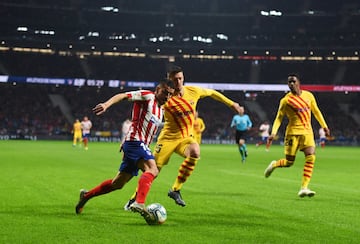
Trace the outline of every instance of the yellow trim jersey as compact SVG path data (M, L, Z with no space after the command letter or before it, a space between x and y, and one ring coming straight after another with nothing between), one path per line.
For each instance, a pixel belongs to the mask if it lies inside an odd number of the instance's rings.
M183 86L184 92L183 96L173 96L163 105L165 110L164 116L165 120L164 126L159 136L158 140L173 140L185 138L191 136L193 132L194 117L198 101L200 98L209 97L221 102L230 107L234 104L234 102L215 90L192 86Z
M199 118L195 119L193 127L194 129L194 133L196 134L200 134L204 131L206 127L204 122L202 118L198 117Z
M76 134L80 134L81 136L82 129L80 120L79 122L75 122L73 125L73 133Z
M284 114L289 120L286 130L286 135L298 135L313 134L311 123L311 113L313 113L316 119L319 123L322 128L327 128L327 125L320 110L319 109L315 98L311 92L302 90L300 96L292 94L291 92L287 93L280 101L279 108L274 122L271 134L276 135L277 132L281 124Z

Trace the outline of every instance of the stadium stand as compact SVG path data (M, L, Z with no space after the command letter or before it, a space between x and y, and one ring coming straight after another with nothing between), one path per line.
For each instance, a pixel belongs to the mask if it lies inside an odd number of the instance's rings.
M186 81L193 82L248 84L283 84L286 74L296 72L301 75L303 84L346 85L358 85L360 80L359 62L360 40L360 2L353 0L340 2L336 1L296 0L289 4L285 1L239 0L229 0L225 2L220 0L197 0L189 2L157 0L149 2L136 0L105 1L107 5L100 1L64 1L57 3L44 0L7 0L0 2L0 75L14 77L40 77L55 78L133 81L156 81L166 76L166 70L169 65L175 64L184 67ZM14 134L20 137L31 136L66 138L70 136L72 121L67 118L59 107L54 107L50 99L51 94L61 95L69 104L73 119L86 115L91 116L94 126L94 132L108 130L117 135L123 120L130 116L127 107L113 108L111 117L106 114L100 119L91 115L91 108L97 103L127 87L113 88L107 87L25 84L14 79L9 82L0 82L0 101L3 105L0 111L0 135ZM360 98L359 93L326 93L316 94L335 138L340 138L347 143L359 142ZM233 114L210 100L205 99L199 103L200 113L202 108L208 112L200 114L208 125L202 137L212 139L228 139L232 136L228 125ZM269 121L273 120L281 92L260 92L248 103L256 103L263 108ZM226 95L240 102L245 101L247 91L225 91ZM262 118L257 112L247 108L256 128ZM251 136L256 137L258 132L254 129Z

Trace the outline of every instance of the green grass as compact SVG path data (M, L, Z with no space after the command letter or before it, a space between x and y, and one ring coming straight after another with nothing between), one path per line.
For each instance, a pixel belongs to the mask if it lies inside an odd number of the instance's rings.
M121 190L89 200L81 216L74 213L74 207L78 200L79 189L83 188L90 189L106 179L112 178L117 172L121 157L116 143L91 143L88 151L72 147L70 142L36 141L0 141L0 243L193 243L360 243L360 189L359 165L360 151L358 147L329 147L317 149L317 159L310 187L318 193L315 197L301 199L296 196L300 185L304 156L299 152L293 168L277 169L268 180L263 177L263 171L271 160L283 157L283 147L273 145L270 152L266 153L263 147L256 149L254 145L248 145L249 157L246 164L242 164L235 145L202 145L202 154L198 166L183 188L182 195L188 206L183 208L178 206L166 195L173 182L182 159L175 155L156 180L148 196L147 203L160 202L167 208L168 220L162 226L148 226L140 215L121 210L136 186L138 177L134 179Z

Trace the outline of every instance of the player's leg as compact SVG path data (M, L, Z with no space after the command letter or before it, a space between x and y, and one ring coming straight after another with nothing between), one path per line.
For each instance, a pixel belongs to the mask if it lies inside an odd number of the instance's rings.
M326 138L320 138L320 144L321 148L324 148L325 146Z
M140 147L139 151L142 150L141 158L142 159L138 160L137 167L141 169L142 169L143 173L140 177L138 181L137 189L136 202L140 204L144 204L146 199L146 197L151 187L153 181L158 174L159 172L154 157L151 153L151 150L147 147Z
M246 132L237 130L235 136L235 140L238 146L238 149L242 159L243 164L244 163L247 156L247 150L244 138L244 135L245 133Z
M88 191L87 191L83 189L80 191L80 198L78 204L77 204L75 209L77 214L81 213L85 204L92 198L101 195L106 194L115 190L120 189L132 178L132 175L128 173L119 171L116 176L112 179L109 179L104 181L95 187Z
M83 138L82 139L82 135L80 132L79 136L78 141L80 148L82 146L82 142Z
M244 158L244 153L241 149L241 141L240 143L241 136L241 132L237 130L236 129L235 138L235 142L238 147L238 150L240 154L242 159Z
M243 164L245 162L246 158L248 155L246 143L245 144L245 139L241 138L239 142L241 155L242 155L242 160Z
M266 146L265 151L267 151L268 152L270 148L270 143L267 143L268 137L263 137L263 143L266 145L265 148Z
M85 151L86 150L88 150L88 135L86 134L84 134L83 139L83 143Z
M140 213L142 217L143 216L147 223L151 224L154 219L152 215L146 210L145 204L147 195L151 187L153 181L158 174L158 172L159 172L154 159L150 159L148 160L140 160L138 164L138 167L142 169L144 172L141 176L138 182L136 199L135 200L129 207L131 211Z
M127 141L122 144L123 156L123 160L121 164L118 172L116 176L111 180L107 180L98 185L88 192L83 193L80 195L80 199L78 204L76 207L76 212L79 213L81 212L83 207L87 201L93 197L104 194L108 193L115 190L120 189L134 176L137 176L138 172L138 167L137 163L142 156L139 152L139 148L144 149L140 146L141 142L127 142Z
M311 197L315 195L316 193L308 188L312 175L315 162L316 159L315 154L315 142L312 135L305 135L304 138L303 148L300 149L304 152L305 158L305 164L304 164L302 180L301 184L301 188L298 194L301 197L307 196Z
M301 197L307 196L311 197L315 195L316 193L316 192L309 189L308 186L310 182L312 176L314 164L316 158L314 154L310 154L305 156L305 163L303 171L302 181L301 184L301 188L298 194Z
M159 171L160 172L163 166L167 165L168 162L172 153L174 152L175 148L180 141L179 142L173 141L162 141L158 140L154 150L154 155L156 164ZM138 188L136 188L135 191L128 201L124 206L124 210L127 211L131 211L130 207L135 201L137 194Z
M81 133L78 133L74 134L74 136L73 145L76 146L79 142L81 145L81 141L82 137Z
M264 173L265 177L269 177L274 170L279 167L291 167L294 163L296 157L295 156L298 149L298 144L299 140L297 136L290 136L286 135L285 138L285 143L284 150L285 158L282 158L278 160L275 160L271 161L267 168L266 168Z
M200 147L198 143L192 138L188 138L183 140L181 144L176 148L176 152L181 155L185 158L178 170L178 174L172 187L169 191L168 196L175 200L176 204L181 206L185 206L186 204L181 195L180 191L183 185L191 175L193 172L200 157Z
M256 147L258 147L263 144L267 142L264 141L264 137L262 135L259 140L256 144Z
M137 194L138 187L137 189L137 186L134 192L126 203L123 208L124 208L125 211L131 211L130 207L135 201Z
M245 158L244 151L241 144L239 142L238 144L238 149L242 159L243 161Z

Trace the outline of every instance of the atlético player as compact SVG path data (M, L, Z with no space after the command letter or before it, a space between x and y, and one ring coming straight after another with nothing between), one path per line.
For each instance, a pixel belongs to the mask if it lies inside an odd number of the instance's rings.
M86 115L81 122L81 128L83 135L82 135L84 147L85 150L88 150L88 143L90 135L90 131L92 127L92 123L88 118Z
M134 102L132 110L132 124L128 133L121 147L123 154L123 158L118 172L114 178L103 181L101 184L88 191L82 189L80 192L80 198L76 208L76 213L80 214L87 201L94 197L105 194L122 188L134 176L138 175L139 168L144 172L139 179L138 184L138 193L134 203L129 207L132 211L140 213L148 223L152 220L145 208L145 200L154 179L159 172L156 165L153 154L149 148L149 144L151 143L158 128L162 123L164 111L162 106L170 97L174 93L173 82L166 80L159 82L154 92L146 90L131 91L115 95L105 102L97 105L93 108L93 112L97 115L103 114L110 106L121 101L126 100Z

